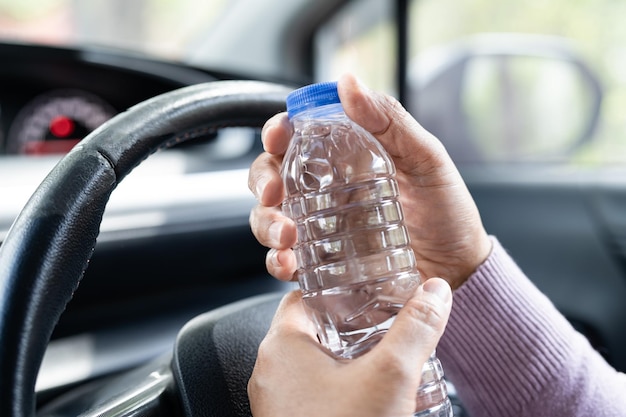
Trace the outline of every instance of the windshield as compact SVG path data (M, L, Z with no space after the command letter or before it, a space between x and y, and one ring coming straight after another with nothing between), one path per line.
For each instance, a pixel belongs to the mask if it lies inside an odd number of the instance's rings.
M0 38L4 41L33 43L62 46L87 45L121 49L176 61L184 61L193 47L227 8L236 2L232 0L116 0L0 0Z

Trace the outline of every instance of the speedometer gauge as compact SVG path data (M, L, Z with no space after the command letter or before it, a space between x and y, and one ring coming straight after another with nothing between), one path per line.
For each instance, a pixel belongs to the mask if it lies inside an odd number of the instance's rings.
M37 97L30 102L19 112L10 128L6 146L7 153L31 155L62 154L67 152L88 134L113 116L115 112L111 106L99 97L81 90L55 90Z

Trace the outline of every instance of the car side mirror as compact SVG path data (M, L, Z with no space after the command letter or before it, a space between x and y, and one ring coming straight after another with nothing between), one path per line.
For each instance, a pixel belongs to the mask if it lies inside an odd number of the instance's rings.
M463 41L427 51L416 58L409 67L407 85L407 108L426 128L441 139L456 162L541 162L562 160L592 138L598 122L603 92L598 78L576 49L566 39L532 35L488 34L469 38Z

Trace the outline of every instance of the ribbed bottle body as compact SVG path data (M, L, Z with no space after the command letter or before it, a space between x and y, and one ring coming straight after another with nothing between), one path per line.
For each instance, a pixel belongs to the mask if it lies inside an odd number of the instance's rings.
M286 194L282 208L283 212L297 224L298 240L294 248L298 264L297 275L307 312L317 327L320 341L336 355L345 358L355 358L367 352L384 336L399 311L421 282L401 205L393 161L374 137L347 117L339 103L307 109L290 118L293 128L293 137L284 158L281 172ZM447 393L441 365L433 353L423 368L421 385L417 395L417 417L452 417L452 409Z
M298 262L298 278L309 313L319 329L321 341L336 354L348 358L359 356L379 340L389 327L394 317L420 281L407 230L404 224L393 163L377 141L341 113L331 112L293 119L294 134L282 171L287 194L283 207L284 213L295 221L298 231L298 242L294 249Z

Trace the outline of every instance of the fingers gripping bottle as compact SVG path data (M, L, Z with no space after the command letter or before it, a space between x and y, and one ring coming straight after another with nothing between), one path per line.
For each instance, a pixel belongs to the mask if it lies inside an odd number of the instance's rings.
M397 313L419 284L420 279L400 204L394 164L379 142L370 134L347 117L339 100L335 82L310 85L294 91L287 98L288 115L294 132L280 171L287 191L282 211L297 224L298 240L294 249L298 263L297 275L307 310L317 327L320 341L339 357L354 358L365 353L384 336ZM417 394L417 416L450 417L452 412L440 363L433 354L422 370L422 383Z

